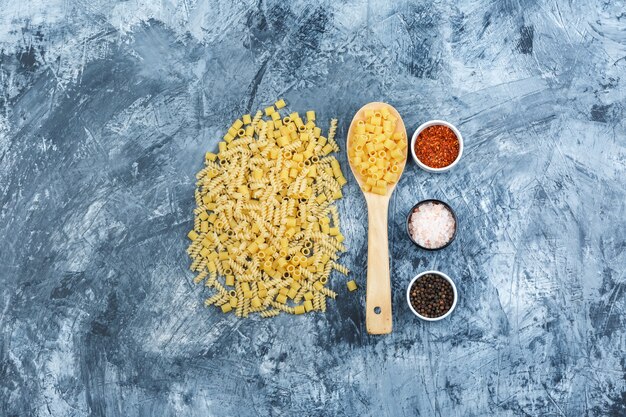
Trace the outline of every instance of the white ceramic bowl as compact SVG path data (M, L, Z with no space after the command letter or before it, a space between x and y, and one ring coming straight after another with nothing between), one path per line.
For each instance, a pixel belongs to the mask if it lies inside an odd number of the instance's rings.
M408 305L411 311L418 317L423 320L428 321L438 321L443 319L449 316L455 308L458 300L458 295L456 287L454 283L449 276L439 271L434 270L430 270L421 273L412 279L407 289L406 296ZM420 315L413 307L411 303L410 296L410 291L415 281L419 279L425 274L435 274L440 276L447 280L450 283L453 290L453 297L454 295L453 303L450 309L443 315L439 317L431 318Z
M410 150L413 159L419 167L426 171L436 173L440 173L448 171L458 163L463 153L463 139L461 134L455 126L443 120L431 120L419 126L414 133L412 137ZM426 165L418 159L415 153L415 143L418 136L424 129L434 125L444 125L451 129L456 135L459 141L459 153L456 159L448 166L441 168L433 168Z

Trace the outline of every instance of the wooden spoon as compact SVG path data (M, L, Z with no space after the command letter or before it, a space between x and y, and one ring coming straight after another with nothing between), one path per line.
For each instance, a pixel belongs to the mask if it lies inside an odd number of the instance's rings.
M369 334L389 334L392 330L392 314L388 240L388 207L391 195L397 183L388 185L386 196L364 191L364 195L368 209L368 260L366 298L366 329ZM364 119L363 112L370 109L375 111L386 107L391 115L397 118L396 132L402 132L407 143L406 130L402 118L395 108L388 104L380 102L371 102L362 107L357 113L353 119L348 132L347 143L347 149L350 150L350 142L357 122ZM355 179L363 191L363 181L356 167L350 166ZM398 182L406 163L406 155L400 167Z

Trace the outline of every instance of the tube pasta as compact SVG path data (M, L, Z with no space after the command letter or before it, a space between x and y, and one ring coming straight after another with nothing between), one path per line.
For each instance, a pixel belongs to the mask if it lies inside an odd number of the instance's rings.
M281 313L298 314L326 310L326 297L335 298L337 294L326 286L332 269L347 275L349 269L337 263L340 252L346 251L340 229L339 214L335 201L342 197L341 189L347 182L338 161L331 153L340 151L336 141L337 119L332 119L327 138L316 124L316 113L310 110L301 116L296 112L280 115L286 104L282 99L253 115L246 114L232 124L219 144L217 153L207 152L204 156L205 165L196 175L194 225L188 236L191 242L187 251L192 260L191 269L197 272L194 282L216 290L215 294L204 300L207 306L215 305L225 313L231 312L242 318L256 313L263 317L274 317ZM383 148L374 148L363 142L359 150L382 156ZM371 131L389 129L387 118ZM364 170L378 170L377 165L367 165Z
M351 145L348 154L349 160L361 178L363 191L386 195L390 185L394 184L398 181L400 174L399 165L406 159L407 145L407 140L404 132L396 132L397 121L395 117L390 114L387 108L383 107L380 111L365 110L357 122L350 140Z

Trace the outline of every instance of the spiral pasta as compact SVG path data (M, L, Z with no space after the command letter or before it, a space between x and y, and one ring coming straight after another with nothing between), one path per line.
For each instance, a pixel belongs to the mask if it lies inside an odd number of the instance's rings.
M260 312L260 316L266 318L274 317L280 314L281 310L275 309L269 309Z
M346 251L340 229L338 211L334 201L342 197L341 189L347 182L337 159L329 154L340 151L335 139L337 119L331 121L327 138L316 125L316 113L308 110L305 123L297 112L281 115L280 110L286 106L285 100L278 100L275 104L255 113L253 118L249 113L233 123L219 144L217 153L207 152L204 157L205 165L196 175L194 226L188 236L191 242L187 251L192 260L191 269L197 272L194 283L202 283L216 292L204 301L207 306L216 305L225 313L232 312L241 318L257 312L262 317L274 317L280 313L299 314L314 311L326 311L326 297L335 298L337 293L326 287L332 270L347 274L349 269L337 263L340 253Z

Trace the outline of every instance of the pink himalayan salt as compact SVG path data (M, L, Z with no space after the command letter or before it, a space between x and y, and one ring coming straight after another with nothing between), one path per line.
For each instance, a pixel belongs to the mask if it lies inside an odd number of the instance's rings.
M436 249L446 245L452 238L456 228L454 217L448 208L442 204L434 202L428 202L419 205L412 213L409 220L409 231L413 239L421 246L430 249Z

